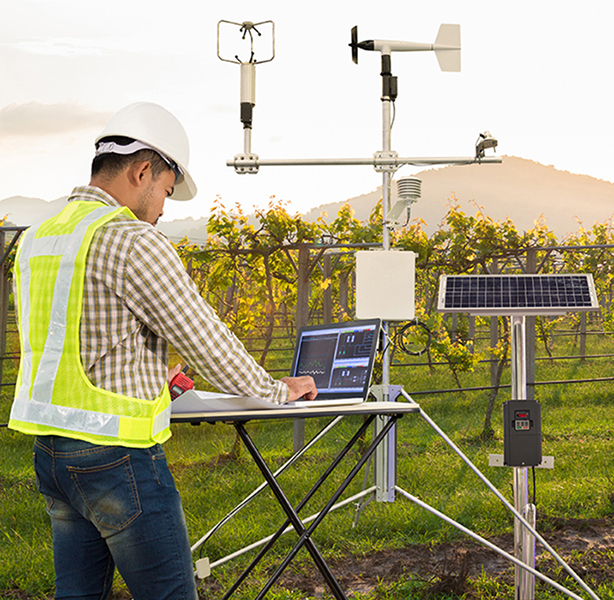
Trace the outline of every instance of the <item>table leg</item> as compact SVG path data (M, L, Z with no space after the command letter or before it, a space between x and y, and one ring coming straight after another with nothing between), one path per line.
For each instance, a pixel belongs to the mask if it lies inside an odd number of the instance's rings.
M369 447L334 494L315 520L306 531L303 526L303 532L298 542L277 569L260 593L256 596L256 600L260 600L265 595L296 555L302 546L312 541L310 537L350 483L362 468L377 447L386 437L388 433L400 416L393 414L380 432L374 439ZM326 568L330 573L330 570L326 564Z
M245 429L243 423L239 422L235 422L234 424L237 431L253 458L294 528L301 537L306 532L305 527L287 498L255 445ZM347 600L339 584L314 543L310 538L306 538L300 547L304 545L312 557L315 563L337 600Z
M345 447L341 450L326 470L297 506L295 512L298 514L301 510L313 496L351 449L364 434L375 418L375 415L370 415L363 423L351 439L347 443ZM227 600L234 593L260 561L273 546L290 524L290 519L287 519L257 555L225 594L222 600Z

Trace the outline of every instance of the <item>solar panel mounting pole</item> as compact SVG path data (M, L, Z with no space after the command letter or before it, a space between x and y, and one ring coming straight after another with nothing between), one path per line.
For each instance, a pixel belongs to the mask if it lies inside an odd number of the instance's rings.
M512 315L511 319L510 349L511 371L511 400L527 400L526 337L526 316ZM535 506L530 503L528 486L529 476L529 467L513 467L513 485L514 507L530 524L534 528L536 524L536 515ZM523 562L534 568L535 564L535 538L522 524L516 517L514 523L514 555ZM516 600L533 600L535 596L535 576L528 571L515 564L515 584Z

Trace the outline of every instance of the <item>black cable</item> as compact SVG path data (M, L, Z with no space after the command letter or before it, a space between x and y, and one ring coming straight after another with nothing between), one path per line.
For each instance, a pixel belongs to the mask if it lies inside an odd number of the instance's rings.
M380 331L380 339L379 346L383 349L380 351L381 357L385 354L391 346L395 345L394 340L390 338L386 331L382 328Z
M409 223L411 218L411 206L410 204L407 208L406 213L407 214L405 223L401 226L401 228L405 228Z
M536 505L536 473L535 466L532 466L533 487L533 498L532 503L535 507Z
M396 332L394 340L395 346L405 353L414 356L420 356L425 353L426 353L430 346L432 339L432 333L426 324L415 319L406 324L406 325ZM404 337L409 330L416 327L421 329L426 334L427 338L423 348L417 351L409 349Z

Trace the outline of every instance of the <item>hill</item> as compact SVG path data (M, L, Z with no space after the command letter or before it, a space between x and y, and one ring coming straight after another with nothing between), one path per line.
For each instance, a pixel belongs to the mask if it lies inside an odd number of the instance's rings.
M425 230L430 233L437 229L448 209L450 198L457 197L466 213L474 214L480 205L485 213L497 221L509 216L520 231L530 229L536 219L543 217L548 227L561 239L568 233L577 231L579 221L587 228L611 218L614 213L614 183L563 171L528 160L504 155L502 164L454 166L425 170L415 175L422 180L422 197L412 208L412 218L422 218L426 223ZM66 201L65 197L49 202L39 199L14 196L0 201L0 216L8 214L9 221L17 225L35 224L57 213ZM159 222L159 228L172 239L177 240L185 236L197 243L206 240L206 217ZM369 193L347 200L353 206L357 218L365 221L381 195L381 187ZM313 208L304 215L305 220L313 221L323 212L327 213L326 220L332 220L345 200ZM393 187L393 202L397 190ZM400 170L396 178L404 174Z
M63 208L67 200L67 196L51 201L47 201L37 198L18 196L13 196L0 201L0 216L7 216L7 221L17 226L26 226L35 225L56 214Z
M426 230L432 232L437 229L448 208L452 196L457 198L468 214L476 213L475 203L483 208L486 214L496 220L510 217L520 231L531 229L535 220L543 216L548 227L561 239L565 234L578 230L578 220L588 229L596 222L603 222L614 214L614 183L582 175L573 174L521 158L504 156L501 164L454 166L425 170L415 175L422 180L422 197L412 208L412 218L420 217L427 223ZM358 219L364 220L381 196L381 186L373 192L349 200ZM322 211L327 211L329 219L335 215L343 202L318 206L304 215L307 220L315 220ZM396 192L394 184L392 194L396 200ZM402 176L402 170L396 177Z

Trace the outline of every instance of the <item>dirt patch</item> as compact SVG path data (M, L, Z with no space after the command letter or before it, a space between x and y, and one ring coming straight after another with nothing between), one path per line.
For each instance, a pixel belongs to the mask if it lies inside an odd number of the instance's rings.
M470 579L483 574L508 584L514 584L514 565L499 554L468 538L461 541L431 546L419 546L379 551L363 557L350 556L330 561L330 567L348 596L373 592L381 582L388 585L413 574L428 583L428 597L437 598L440 594L451 593L461 594L467 593ZM614 523L610 520L573 520L566 522L551 522L552 529L546 533L540 531L546 540L577 574L594 585L605 582L614 582L614 562L605 555L614 550ZM280 579L280 584L284 587L297 590L312 598L319 598L328 593L327 585L315 567L304 572L288 569ZM558 564L538 543L536 562L538 570L554 580L560 580ZM488 540L509 553L513 553L513 533Z
M394 582L414 576L427 583L423 597L433 600L445 594L466 594L466 598L473 598L470 582L482 573L503 583L513 586L514 576L513 564L499 554L469 539L436 545L419 545L397 549L382 550L362 557L347 556L329 561L330 567L349 598L358 594L373 593L380 585L389 586ZM614 521L610 519L588 520L572 520L550 519L541 523L540 532L546 540L577 574L591 586L614 582L614 561L610 558L614 548ZM298 590L308 598L320 598L330 595L326 584L318 571L309 564L302 570L291 564L277 583L287 589ZM562 581L559 565L538 543L536 562L538 570L552 579ZM199 585L200 598L209 600L222 597L224 592L216 578L209 578ZM513 533L488 540L509 553L513 552ZM0 597L15 600L33 600L20 590L5 590ZM127 592L111 595L110 600L128 600L132 597Z

